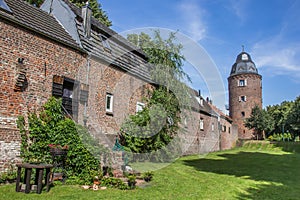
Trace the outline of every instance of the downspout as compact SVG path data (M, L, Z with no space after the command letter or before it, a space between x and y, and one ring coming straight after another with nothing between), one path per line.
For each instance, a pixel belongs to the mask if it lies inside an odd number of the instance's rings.
M86 85L89 85L89 80L90 64L90 56L87 56L86 67L87 71L86 69ZM87 120L88 119L87 112L87 101L89 100L85 101L84 106L84 111L83 118L84 126L86 126Z

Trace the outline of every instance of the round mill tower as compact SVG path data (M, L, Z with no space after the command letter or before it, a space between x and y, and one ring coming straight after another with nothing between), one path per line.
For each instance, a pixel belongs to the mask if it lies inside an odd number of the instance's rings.
M238 126L238 135L239 139L250 139L254 138L255 134L253 130L250 130L244 126L244 120L250 116L253 106L257 105L262 109L262 76L259 74L257 69L249 54L243 51L237 56L236 61L233 65L231 71L230 75L228 78L229 100L229 116L233 119L233 123Z

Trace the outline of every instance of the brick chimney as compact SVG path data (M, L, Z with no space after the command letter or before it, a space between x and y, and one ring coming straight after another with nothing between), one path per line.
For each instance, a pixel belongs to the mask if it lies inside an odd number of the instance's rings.
M87 1L85 6L82 7L82 12L83 26L84 36L88 38L91 36L91 21L92 11L90 7L89 6L89 2Z

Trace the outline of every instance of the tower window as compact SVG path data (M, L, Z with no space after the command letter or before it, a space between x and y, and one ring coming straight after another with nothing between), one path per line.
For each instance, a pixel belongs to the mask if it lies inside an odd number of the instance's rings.
M239 80L238 81L238 86L243 87L247 85L247 80L245 79L241 79Z
M245 117L245 112L243 110L241 113L242 117Z
M246 96L239 96L239 101L242 102L246 102Z

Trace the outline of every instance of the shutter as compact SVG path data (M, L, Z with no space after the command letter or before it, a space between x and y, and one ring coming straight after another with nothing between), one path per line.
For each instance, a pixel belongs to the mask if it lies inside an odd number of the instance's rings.
M247 86L247 79L245 79L245 86Z
M58 97L62 97L63 93L63 80L64 80L62 76L54 75L53 78L52 93L53 96Z

